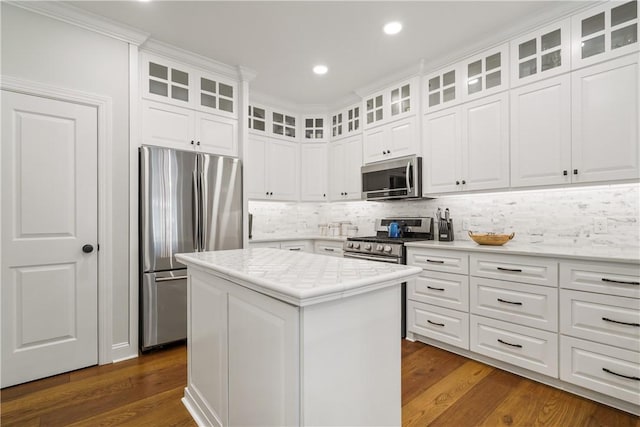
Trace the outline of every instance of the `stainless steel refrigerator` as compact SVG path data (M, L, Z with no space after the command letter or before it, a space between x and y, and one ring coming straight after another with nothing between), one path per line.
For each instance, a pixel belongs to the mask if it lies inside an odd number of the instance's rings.
M186 267L175 259L175 254L191 252L242 248L242 195L241 164L239 159L151 146L144 146L139 149L140 197L140 346L142 351L164 344L185 339L187 324L187 296Z

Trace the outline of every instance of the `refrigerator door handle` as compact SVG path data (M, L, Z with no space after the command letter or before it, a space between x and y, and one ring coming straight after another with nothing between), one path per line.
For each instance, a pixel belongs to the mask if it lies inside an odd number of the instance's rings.
M204 175L200 170L199 177L199 205L200 203L199 212L200 216L199 229L199 251L205 251L205 238L207 231L206 227L207 209L205 196L204 196L207 190L205 189L206 184L204 181Z
M200 233L199 226L200 222L199 209L199 193L200 195L199 186L199 182L197 169L192 172L193 188L192 204L193 228L193 237L194 251L199 251L200 245L200 241L199 237Z

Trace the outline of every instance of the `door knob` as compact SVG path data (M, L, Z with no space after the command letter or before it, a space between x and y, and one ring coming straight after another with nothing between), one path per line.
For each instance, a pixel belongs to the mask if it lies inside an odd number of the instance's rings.
M82 251L85 253L89 253L93 252L94 247L90 244L86 244L82 247Z

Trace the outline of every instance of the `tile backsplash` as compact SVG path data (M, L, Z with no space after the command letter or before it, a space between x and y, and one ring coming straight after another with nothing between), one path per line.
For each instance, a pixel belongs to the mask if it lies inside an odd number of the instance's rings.
M426 199L413 201L312 203L308 202L293 203L256 201L249 201L249 212L254 213L253 226L253 238L266 238L271 236L318 235L318 224L332 222L349 221L358 227L358 235L374 235L374 219L382 217L405 216L434 216L437 208L449 208L454 222L455 240L469 240L467 233L463 226L468 225L468 230L480 232L516 233L515 242L563 246L575 246L614 245L620 247L640 247L640 184L619 184L593 187L564 188L443 196L436 199Z

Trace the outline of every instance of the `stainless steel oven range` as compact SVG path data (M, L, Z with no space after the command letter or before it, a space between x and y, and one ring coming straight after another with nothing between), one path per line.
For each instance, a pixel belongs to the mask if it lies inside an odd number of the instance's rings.
M408 217L406 218L393 218L377 219L375 226L376 235L363 237L349 237L343 246L343 257L401 264L406 264L406 250L403 243L411 241L434 240L434 221L432 217ZM402 337L406 337L406 283L402 283ZM400 227L400 237L389 237L389 225L395 221Z

